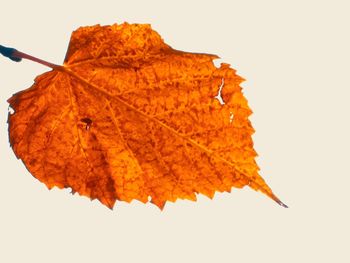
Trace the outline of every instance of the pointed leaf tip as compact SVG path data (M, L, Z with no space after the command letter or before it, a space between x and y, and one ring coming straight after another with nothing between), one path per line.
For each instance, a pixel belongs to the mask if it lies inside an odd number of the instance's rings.
M286 204L281 201L275 194L271 193L270 195L269 193L269 197L276 202L276 203L285 208L289 208Z
M276 200L275 200L279 205L285 208L290 208L280 200L278 199Z

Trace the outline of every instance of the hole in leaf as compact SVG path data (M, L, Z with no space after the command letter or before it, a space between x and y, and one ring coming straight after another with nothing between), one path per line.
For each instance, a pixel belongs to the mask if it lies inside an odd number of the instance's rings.
M9 105L8 110L9 114L11 115L15 113L15 110L10 106Z
M214 97L214 98L218 99L221 105L224 105L225 103L223 100L222 96L221 96L223 85L224 87L224 80L222 77L222 82L219 88L218 94Z
M233 112L230 112L230 121L228 122L232 123L234 119L234 115Z
M82 118L80 121L85 123L86 124L85 129L88 130L89 130L92 124L92 120L91 119L86 117L87 118Z

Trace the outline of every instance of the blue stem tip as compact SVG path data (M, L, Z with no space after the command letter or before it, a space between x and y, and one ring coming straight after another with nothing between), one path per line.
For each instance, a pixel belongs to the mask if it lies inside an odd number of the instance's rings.
M17 51L16 49L7 47L0 45L0 52L3 56L7 57L12 60L18 62L22 60L22 58L16 57L15 54Z

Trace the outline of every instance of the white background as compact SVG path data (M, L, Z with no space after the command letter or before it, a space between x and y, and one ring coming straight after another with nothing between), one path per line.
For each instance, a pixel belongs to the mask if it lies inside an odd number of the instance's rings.
M247 80L243 85L245 94L254 113L251 120L256 130L254 137L261 173L274 191L290 208L284 209L263 195L248 188L234 191L230 194L216 194L213 200L200 196L198 202L182 201L167 204L163 213L151 204L131 203L117 203L113 212L95 201L57 189L50 191L28 173L21 161L16 159L8 143L7 123L8 99L12 94L29 87L35 76L49 70L43 66L27 61L16 63L0 56L0 170L0 262L262 262L350 262L349 192L350 174L349 170L350 58L349 48L350 6L345 1L170 1L32 1L1 1L0 43L55 63L62 63L72 30L80 26L119 23L149 23L173 47L181 50L217 54Z

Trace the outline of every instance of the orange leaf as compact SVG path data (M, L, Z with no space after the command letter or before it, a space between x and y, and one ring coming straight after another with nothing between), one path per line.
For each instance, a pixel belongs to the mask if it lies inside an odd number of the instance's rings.
M72 191L100 201L111 209L117 200L129 202L135 199L146 203L150 196L153 203L162 209L166 201L174 201L178 198L196 200L196 194L200 193L212 198L215 192L231 191L232 187L240 188L247 185L266 194L281 205L285 206L273 193L258 173L259 169L254 159L256 155L251 137L254 131L248 118L251 112L239 85L243 81L227 63L217 69L212 62L216 55L189 53L175 50L163 42L160 36L147 25L125 23L120 25L83 27L73 32L63 67L58 66L35 58L15 50L6 55L13 59L28 58L52 67L54 69L36 78L33 86L14 95L8 100L15 113L9 115L9 130L10 142L17 157L22 159L28 170L50 189L55 186L59 188L71 187Z

